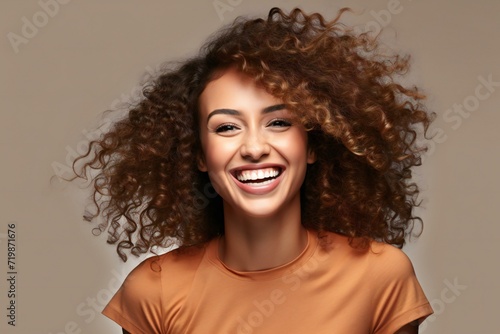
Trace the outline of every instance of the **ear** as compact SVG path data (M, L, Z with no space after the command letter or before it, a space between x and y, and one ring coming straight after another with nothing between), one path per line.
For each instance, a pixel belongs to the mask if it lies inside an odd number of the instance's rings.
M316 156L316 152L310 147L309 146L307 153L307 162L308 164L312 164L316 162L317 158Z
M203 172L207 172L208 170L206 164L205 158L202 152L201 152L197 154L197 164L199 171Z

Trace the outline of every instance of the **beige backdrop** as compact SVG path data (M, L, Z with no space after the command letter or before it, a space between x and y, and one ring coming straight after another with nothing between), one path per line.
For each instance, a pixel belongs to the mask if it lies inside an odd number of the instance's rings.
M49 180L55 174L66 176L69 159L84 148L103 111L115 107L137 95L139 78L165 60L180 59L194 53L208 34L239 15L263 15L274 5L290 9L296 5L332 17L341 6L352 6L358 13L348 17L363 29L378 30L384 26L386 42L413 54L414 67L409 82L421 85L429 97L429 107L439 114L432 130L436 133L424 165L418 172L424 188L422 215L426 221L423 236L407 248L419 278L436 312L421 328L422 333L498 333L498 248L500 225L497 217L500 161L499 153L500 53L500 1L442 0L302 1L226 0L170 1L164 0L134 1L2 0L1 5L1 121L0 130L1 164L0 241L0 333L120 333L119 328L98 313L129 271L139 260L134 258L125 265L118 260L113 247L106 245L103 238L95 238L81 218L86 194L75 184ZM16 328L8 325L7 225L16 225Z

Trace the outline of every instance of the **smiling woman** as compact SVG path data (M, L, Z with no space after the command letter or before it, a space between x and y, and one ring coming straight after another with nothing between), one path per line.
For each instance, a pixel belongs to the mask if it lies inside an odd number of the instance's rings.
M201 171L207 172L211 182L217 192L224 200L225 220L239 220L230 218L227 214L229 209L240 217L248 216L263 217L289 211L291 206L300 207L299 191L305 176L307 163L313 163L312 152L307 152L307 135L303 125L294 120L293 114L286 110L285 105L261 88L257 87L251 78L245 76L236 70L231 68L219 78L209 83L201 95L199 100L200 112L200 135L202 151L199 166ZM220 112L222 110L232 110L232 113Z
M103 214L106 222L98 228L109 233L109 243L117 243L118 253L125 261L127 248L136 255L177 242L178 249L148 258L132 271L103 313L132 333L416 333L418 324L432 312L408 259L400 249L418 218L411 213L417 202L418 187L411 182L411 167L420 164L421 147L415 146L418 126L425 133L431 117L422 107L419 91L402 87L392 78L407 71L409 58L379 54L376 41L366 34L357 35L339 22L343 9L334 21L327 21L319 14L308 15L297 8L288 14L274 7L266 19L240 19L214 36L196 57L175 68L166 70L144 90L144 99L99 140L92 142L90 152L75 163L84 161L82 170L74 169L81 178L98 169L93 182L97 214ZM199 198L209 185L218 195Z

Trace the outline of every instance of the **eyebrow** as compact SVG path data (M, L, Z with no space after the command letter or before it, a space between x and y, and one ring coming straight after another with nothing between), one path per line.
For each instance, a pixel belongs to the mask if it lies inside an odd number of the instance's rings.
M228 109L225 108L221 109L216 109L209 113L208 117L207 118L207 122L213 116L218 114L233 115L241 115L241 112L237 110L233 109ZM272 112L285 109L286 108L285 104L278 104L276 105L268 106L262 110L262 114L266 114Z

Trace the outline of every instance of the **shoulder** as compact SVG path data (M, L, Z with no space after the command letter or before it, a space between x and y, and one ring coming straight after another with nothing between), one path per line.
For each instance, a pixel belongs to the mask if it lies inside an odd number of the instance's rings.
M124 281L122 285L104 309L102 313L130 332L145 333L161 333L165 322L165 314L175 305L180 305L188 294L192 280L203 257L204 246L197 247L177 249L161 255L153 256L144 260L131 271Z
M162 287L167 286L175 291L178 285L184 284L193 277L204 255L205 245L200 246L175 249L163 254L150 257L144 260L131 271L125 280L122 286L123 293L132 299L140 298L141 299L155 299L160 295L159 290L166 292Z
M372 240L364 247L359 246L359 240L350 240L348 236L330 232L320 233L320 245L329 252L331 253L334 259L347 263L352 269L356 268L363 271L365 275L369 274L372 279L378 278L382 279L387 278L393 279L399 277L403 278L414 274L413 266L408 256L400 249L392 245Z
M366 304L372 315L372 323L373 333L393 333L405 325L417 319L421 321L433 311L429 304L415 274L413 266L408 256L400 249L389 244L371 240L366 248L354 247L347 236L333 233L325 233L324 238L320 238L321 242L328 253L331 260L329 264L334 272L343 278L346 285L352 288L352 299Z
M144 280L146 281L160 277L177 276L188 275L196 270L205 254L206 244L203 245L177 248L163 254L150 257L141 262L141 263L132 270L127 279L132 280Z
M370 268L374 278L379 278L388 281L406 281L414 278L415 276L414 268L410 259L402 250L392 245L384 243L373 241L370 246L369 250L369 254L372 264Z

